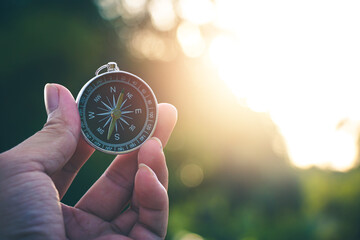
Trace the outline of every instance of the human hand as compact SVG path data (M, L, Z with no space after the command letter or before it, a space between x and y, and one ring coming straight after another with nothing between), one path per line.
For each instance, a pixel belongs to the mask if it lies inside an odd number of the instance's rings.
M159 115L158 122L153 138L144 143L139 150L123 155L117 156L105 172L73 208L60 202L78 171L95 150L85 142L80 133L80 120L76 104L71 94L65 87L55 84L45 86L45 103L48 115L48 119L43 129L14 148L0 155L0 239L148 239L164 239L166 234L168 214L168 198L167 194L168 174L164 154L162 148L167 142L176 122L177 116L176 108L168 104L159 104Z

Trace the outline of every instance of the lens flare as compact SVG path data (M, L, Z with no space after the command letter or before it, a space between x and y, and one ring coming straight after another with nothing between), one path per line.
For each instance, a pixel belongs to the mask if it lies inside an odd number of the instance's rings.
M180 174L181 180L185 186L190 187L195 187L201 184L202 181L204 176L202 168L199 165L195 164L186 164L182 169Z
M209 49L211 59L218 70L219 76L230 88L239 99L244 99L248 106L255 111L268 112L284 136L293 163L300 167L309 167L314 165L324 168L346 171L354 165L357 152L357 131L346 131L336 126L344 119L350 119L354 130L358 128L360 94L358 94L360 74L358 67L360 63L360 34L358 30L360 26L359 4L353 1L348 4L332 1L304 1L300 3L285 1L216 1L217 16L216 24L232 33L236 37L218 36L212 42Z

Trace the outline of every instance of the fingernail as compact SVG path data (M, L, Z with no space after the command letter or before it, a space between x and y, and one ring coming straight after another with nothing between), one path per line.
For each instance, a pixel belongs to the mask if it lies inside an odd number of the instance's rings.
M44 97L46 110L48 115L57 109L59 101L59 95L58 88L53 84L46 84L44 90Z
M143 169L149 172L154 176L157 178L156 174L154 172L150 167L143 163L140 163L138 167L140 168L138 169Z
M152 137L151 139L157 141L160 145L160 149L163 149L162 143L160 139L156 137Z

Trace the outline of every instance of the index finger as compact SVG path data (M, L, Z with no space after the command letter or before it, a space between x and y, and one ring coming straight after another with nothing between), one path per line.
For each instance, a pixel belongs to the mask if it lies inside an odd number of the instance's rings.
M90 146L85 140L83 136L81 135L78 142L75 152L68 162L59 170L52 175L51 177L59 193L60 199L63 197L80 169L83 165L90 157L93 153L95 149Z

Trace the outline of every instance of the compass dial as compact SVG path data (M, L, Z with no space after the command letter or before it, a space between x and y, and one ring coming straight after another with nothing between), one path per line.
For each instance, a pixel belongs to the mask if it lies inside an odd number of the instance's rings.
M81 122L81 130L87 142L95 148L106 153L119 154L126 153L136 149L150 137L155 129L157 118L157 101L151 89L145 82L135 75L121 71L115 71L102 74L97 76L89 81L82 89L79 94L77 99Z

